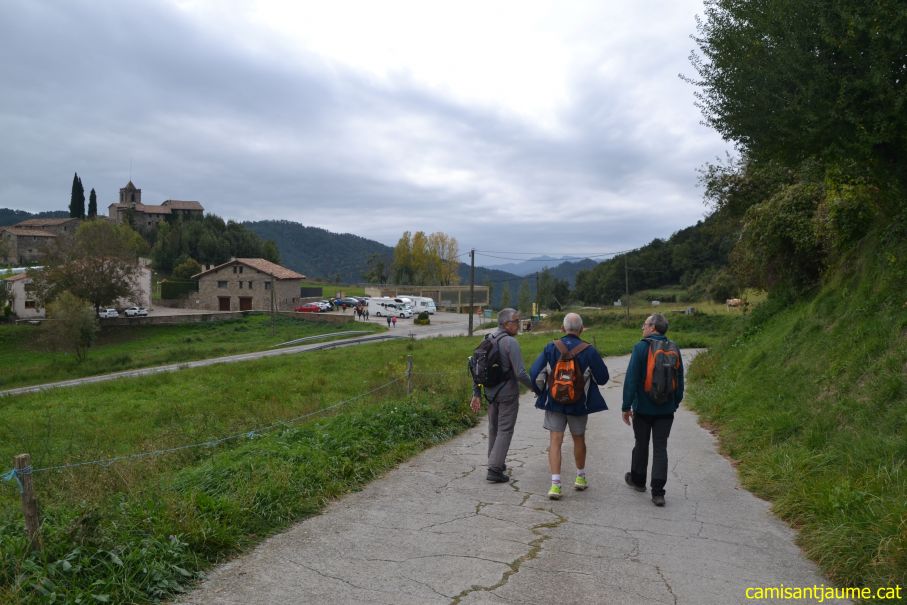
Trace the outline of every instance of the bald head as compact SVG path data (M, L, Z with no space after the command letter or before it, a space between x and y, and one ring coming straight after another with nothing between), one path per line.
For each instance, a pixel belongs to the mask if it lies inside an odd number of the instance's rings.
M569 313L565 315L563 322L563 330L567 333L579 336L583 330L583 322L581 316L576 313Z

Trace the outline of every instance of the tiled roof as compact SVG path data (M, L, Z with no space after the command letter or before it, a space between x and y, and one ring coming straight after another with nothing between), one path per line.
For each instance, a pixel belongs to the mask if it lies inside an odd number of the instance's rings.
M57 235L53 233L40 229L12 226L14 227L5 227L0 230L5 231L17 236L29 236L53 238L57 237Z
M169 207L158 205L152 205L136 204L135 209L138 212L142 212L146 214L171 214L171 211Z
M31 219L27 219L16 224L17 227L38 227L57 226L72 221L80 220L75 218L33 218Z
M202 205L197 201L179 200L171 200L173 199L164 201L161 205L166 206L172 209L183 210L194 210L203 211L204 209Z
M194 278L199 278L207 274L233 264L243 264L275 278L279 280L295 280L306 279L305 276L285 267L271 262L261 258L237 258L192 276Z

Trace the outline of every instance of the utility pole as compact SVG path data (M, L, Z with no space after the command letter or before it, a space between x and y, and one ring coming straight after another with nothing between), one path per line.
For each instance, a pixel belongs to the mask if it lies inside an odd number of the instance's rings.
M627 255L625 255L625 291L626 313L626 319L628 326L630 321L630 304L629 291L628 270L628 266Z
M474 302L475 271L475 250L471 248L470 255L471 260L470 273L470 303L468 323L468 335L473 337L473 324Z

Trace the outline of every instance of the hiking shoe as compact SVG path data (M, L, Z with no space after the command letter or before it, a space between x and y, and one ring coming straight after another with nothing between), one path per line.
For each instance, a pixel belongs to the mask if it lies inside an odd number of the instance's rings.
M636 484L632 481L631 473L627 472L625 475L625 482L631 487L635 490L639 492L645 492L646 490L645 486L640 486Z
M654 505L658 507L664 507L665 505L665 499L664 495L655 495L657 496L652 496L652 500Z
M574 483L574 488L580 491L584 490L588 488L588 484L587 480L585 476L577 476Z
M510 477L503 472L498 470L489 469L486 477L487 481L495 483L505 483L509 481Z
M552 500L559 500L561 497L561 486L558 484L552 484L548 492L548 498Z

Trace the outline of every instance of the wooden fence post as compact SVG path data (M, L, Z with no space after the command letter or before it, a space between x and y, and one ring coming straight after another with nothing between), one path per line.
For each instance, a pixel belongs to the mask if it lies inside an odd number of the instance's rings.
M413 359L412 355L407 355L407 368L406 372L407 388L407 393L408 395L412 393L412 381L413 363Z
M25 521L26 530L30 543L30 547L33 552L41 549L41 541L39 529L40 524L36 499L33 486L30 454L25 453L15 456L14 461L17 476L22 486L21 500Z

